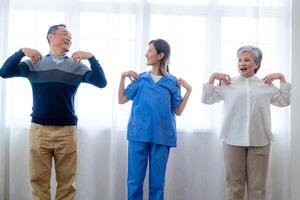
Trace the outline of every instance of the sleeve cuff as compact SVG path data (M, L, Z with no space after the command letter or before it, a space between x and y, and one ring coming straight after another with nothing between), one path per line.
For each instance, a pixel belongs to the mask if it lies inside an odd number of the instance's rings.
M280 89L287 90L291 90L292 88L291 84L287 82L285 83L280 83Z
M89 64L93 64L98 63L98 62L95 57L96 56L93 56L88 59L88 61L91 63Z
M25 55L23 51L22 50L21 48L20 50L16 52L16 56L20 58L23 58Z

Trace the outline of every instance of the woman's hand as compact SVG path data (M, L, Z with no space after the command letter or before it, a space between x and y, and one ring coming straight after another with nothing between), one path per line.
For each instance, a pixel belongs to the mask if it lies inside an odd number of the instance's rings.
M286 83L286 80L284 75L280 73L273 73L268 75L263 79L266 84L270 84L275 80L279 79L281 83Z
M214 80L218 80L220 81L219 85L223 80L224 84L229 85L231 82L230 76L227 74L219 73L215 72L217 73L213 73L209 79L208 83L210 84L214 84Z
M192 90L192 86L185 81L184 79L180 78L179 78L177 82L178 85L184 87L186 90L186 92L181 103L180 103L179 107L175 108L174 111L176 115L180 116L185 108L187 103Z
M139 78L139 75L137 74L138 73L132 70L128 70L130 71L126 71L121 74L121 76L122 78L129 77L129 79L132 80L130 81L135 80Z
M178 85L183 87L188 91L190 92L192 90L192 86L185 81L184 79L180 78L179 78L177 82Z

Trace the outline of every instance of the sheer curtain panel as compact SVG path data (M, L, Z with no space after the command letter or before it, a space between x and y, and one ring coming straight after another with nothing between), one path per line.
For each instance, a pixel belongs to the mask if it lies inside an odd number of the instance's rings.
M233 75L237 75L236 50L242 45L256 45L262 49L264 56L258 76L262 78L270 72L283 72L290 81L291 63L290 59L291 39L290 0L76 0L0 0L0 60L2 65L6 58L23 47L37 48L44 56L49 50L46 35L49 25L65 23L72 34L73 43L70 53L79 50L91 51L102 65L107 77L108 85L103 91L86 84L81 84L76 97L76 111L79 118L78 127L78 153L77 200L126 200L127 152L126 127L132 104L119 105L117 101L118 84L121 72L131 69L140 72L151 69L145 65L145 54L148 42L152 39L163 38L169 42L172 50L170 71L174 75L185 79L193 85L193 92L183 115L177 118L178 138L178 147L171 150L166 179L165 200L224 200L224 168L221 142L219 137L222 109L222 104L208 106L201 103L202 86L208 79L211 73L218 71ZM31 189L28 177L28 132L32 104L31 87L27 80L22 78L0 80L0 194L0 200L31 200ZM290 108L272 108L272 127L274 135L270 159L267 195L268 200L290 200L290 138ZM55 193L55 176L52 176L52 193ZM147 179L144 191L147 195Z

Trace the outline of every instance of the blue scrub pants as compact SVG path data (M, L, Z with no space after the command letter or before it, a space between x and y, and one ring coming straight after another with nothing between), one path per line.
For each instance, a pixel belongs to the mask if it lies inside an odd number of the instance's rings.
M149 200L164 200L164 194L165 176L170 147L168 146L151 143L131 141L129 141L128 148L128 177L127 182L128 196L128 200L143 200L143 184L146 172L148 160L149 158Z

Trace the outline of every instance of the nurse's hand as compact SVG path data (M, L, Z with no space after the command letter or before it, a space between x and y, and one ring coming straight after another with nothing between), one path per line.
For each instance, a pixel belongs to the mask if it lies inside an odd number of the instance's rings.
M139 78L139 76L135 71L131 70L127 71L126 71L121 74L121 76L122 78L129 77L129 79L132 80L130 81L135 80Z
M178 85L183 87L188 91L190 92L192 90L192 86L185 81L184 79L180 78L179 78L177 82Z
M281 82L282 83L286 83L286 80L284 75L280 73L273 73L268 75L263 79L266 84L270 84L275 80L279 79Z

